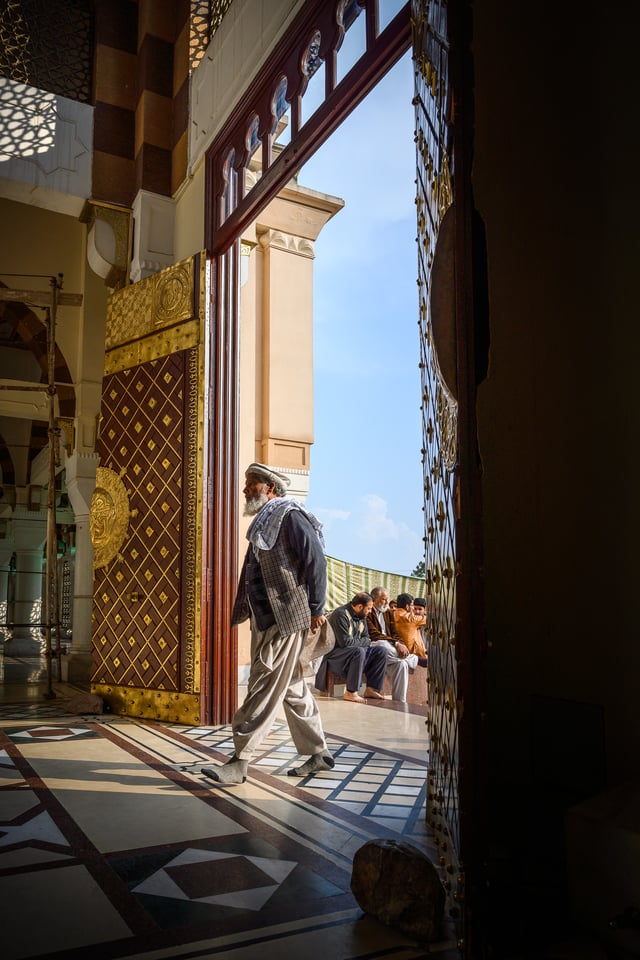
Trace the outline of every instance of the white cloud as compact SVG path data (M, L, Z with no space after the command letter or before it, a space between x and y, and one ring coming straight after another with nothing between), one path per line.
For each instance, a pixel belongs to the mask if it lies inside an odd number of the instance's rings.
M409 574L423 555L424 549L421 536L403 521L396 520L389 513L389 503L377 493L367 493L357 499L351 509L308 506L323 524L327 552L330 556L358 565L395 573Z
M350 512L345 510L334 508L324 508L320 507L312 511L317 518L323 525L323 532L326 533L334 528L337 521L346 521L350 516Z
M402 525L393 520L388 514L388 503L380 495L370 493L364 496L359 500L360 510L358 529L360 540L366 543L379 543L387 541L396 541L400 538Z

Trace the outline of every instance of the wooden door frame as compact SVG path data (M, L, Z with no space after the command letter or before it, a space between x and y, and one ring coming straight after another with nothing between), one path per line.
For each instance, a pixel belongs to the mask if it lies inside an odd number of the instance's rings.
M229 620L238 567L237 533L239 518L238 425L239 360L238 299L233 292L233 277L238 275L239 236L312 154L346 118L411 45L411 5L409 1L381 33L377 33L377 1L364 6L367 51L339 83L336 77L336 56L341 40L336 14L337 3L330 4L323 0L308 0L231 114L205 155L205 246L210 264L210 306L206 387L207 427L210 435L205 454L205 503L203 527L203 556L201 721L205 723L229 723L237 706L237 638ZM223 211L226 162L232 151L236 170L241 171L249 159L246 149L246 128L254 116L260 116L260 134L265 135L271 115L271 96L282 76L288 77L294 123L291 141L264 171L254 187L229 211ZM322 34L320 53L325 62L325 100L305 124L296 129L295 117L306 85L300 74L300 55L316 30ZM262 156L270 160L266 147Z

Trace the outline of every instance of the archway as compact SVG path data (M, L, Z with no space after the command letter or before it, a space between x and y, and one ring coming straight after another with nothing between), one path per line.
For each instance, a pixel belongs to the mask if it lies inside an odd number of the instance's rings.
M0 379L2 386L0 393L0 418L25 420L24 429L20 431L20 448L26 443L27 454L26 459L17 453L17 448L11 453L12 442L7 435L5 439L13 467L13 481L23 485L28 483L31 464L35 458L48 444L46 386L48 379L47 338L46 326L29 305L21 301L0 301L0 345L2 349L0 365ZM76 403L72 377L59 345L55 343L55 375L58 419L71 424L75 416ZM23 410L15 403L17 388L16 379L26 386L22 400L26 399L27 390L32 392L30 404L21 403ZM35 384L41 384L43 388L40 392L35 391ZM6 284L0 282L0 286L6 289Z

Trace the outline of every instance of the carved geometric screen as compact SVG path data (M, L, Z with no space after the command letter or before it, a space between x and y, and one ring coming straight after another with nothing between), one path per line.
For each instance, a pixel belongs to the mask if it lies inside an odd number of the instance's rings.
M231 5L231 0L211 0L210 4L211 10L211 35L213 35L221 23L224 16Z
M5 0L0 9L0 76L83 103L92 103L92 54L93 38L92 3L88 0Z
M204 56L211 37L210 4L209 0L191 0L190 9L190 24L189 49L190 71L194 71Z
M106 566L95 570L92 683L168 691L181 690L181 543L183 520L183 499L185 383L189 351L181 351L111 375L104 380L99 446L100 466L120 476L128 494L128 531L116 557Z
M204 56L209 43L231 5L231 0L191 0L190 7L190 37L189 41L190 53L190 71L194 71Z

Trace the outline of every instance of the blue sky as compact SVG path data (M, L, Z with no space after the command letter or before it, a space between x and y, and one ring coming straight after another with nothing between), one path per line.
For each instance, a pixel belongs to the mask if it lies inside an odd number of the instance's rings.
M300 184L345 199L345 208L327 224L316 241L314 271L314 373L315 441L311 451L311 483L307 505L324 524L327 553L347 562L408 575L423 556L423 536L420 393L415 188L415 161L412 62L407 54L302 169L298 177Z

